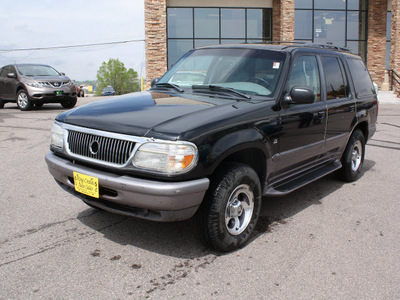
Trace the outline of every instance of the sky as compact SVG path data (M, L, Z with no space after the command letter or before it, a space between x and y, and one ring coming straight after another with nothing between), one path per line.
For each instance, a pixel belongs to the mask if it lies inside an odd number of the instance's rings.
M121 60L127 69L132 68L141 76L145 77L144 22L144 0L0 0L0 67L14 63L37 63L50 65L60 72L64 73L73 80L79 81L96 79L97 71L103 62L107 62L111 58ZM120 42L133 40L134 42L83 47L77 47L45 50L40 48L58 47ZM36 49L20 51L18 49Z

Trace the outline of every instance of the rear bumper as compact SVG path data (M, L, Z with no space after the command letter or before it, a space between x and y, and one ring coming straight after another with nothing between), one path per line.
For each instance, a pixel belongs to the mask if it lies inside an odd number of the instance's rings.
M57 156L50 152L44 157L50 172L55 179L64 189L80 198L88 204L110 212L156 221L177 221L187 219L193 216L203 200L205 193L209 186L209 179L205 178L195 180L180 182L165 182L141 179L123 175L118 175L75 164L67 160ZM78 172L87 175L99 178L100 194L100 199L90 197L76 192L74 188L73 177L73 172Z

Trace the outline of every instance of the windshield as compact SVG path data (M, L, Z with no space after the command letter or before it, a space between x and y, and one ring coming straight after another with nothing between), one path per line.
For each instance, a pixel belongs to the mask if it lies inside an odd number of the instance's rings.
M60 76L60 75L56 70L49 66L35 65L27 65L25 66L19 66L17 67L20 74L21 74L25 76Z
M246 94L255 95L269 96L273 94L276 88L283 66L286 54L276 51L245 49L216 49L206 48L189 52L158 81L159 84L173 84L182 88L186 88L190 87L194 89L201 85L206 86L217 86L227 88L231 88Z

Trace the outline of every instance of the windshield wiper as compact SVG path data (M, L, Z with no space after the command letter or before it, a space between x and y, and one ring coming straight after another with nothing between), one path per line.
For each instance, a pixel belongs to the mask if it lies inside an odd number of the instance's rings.
M247 95L232 88L215 85L194 85L193 84L192 89L206 89L211 91L222 92L226 92L237 95L243 98L250 99L251 99L251 97Z
M178 85L170 83L158 83L154 86L156 87L160 87L173 88L179 92L183 92L184 90L179 87Z

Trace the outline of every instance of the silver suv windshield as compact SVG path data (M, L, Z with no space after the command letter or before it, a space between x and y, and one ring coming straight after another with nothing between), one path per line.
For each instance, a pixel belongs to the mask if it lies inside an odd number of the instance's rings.
M25 66L19 66L17 67L20 74L21 74L25 76L60 76L60 75L56 70L49 66L37 65L27 65Z
M282 52L274 51L236 48L206 48L192 51L187 54L180 60L159 80L157 85L164 85L169 84L177 86L181 88L189 88L198 89L202 87L207 87L230 88L245 94L254 95L270 96L275 92L284 63L286 55Z

